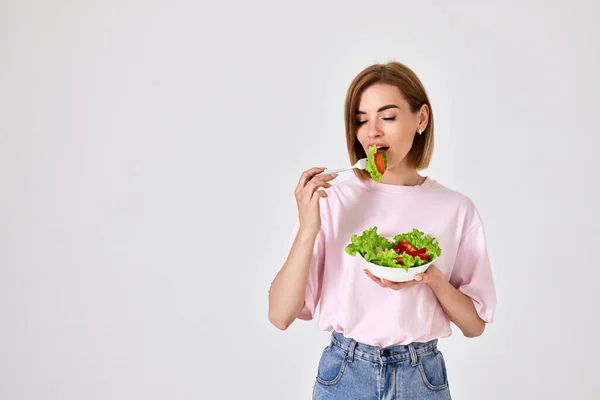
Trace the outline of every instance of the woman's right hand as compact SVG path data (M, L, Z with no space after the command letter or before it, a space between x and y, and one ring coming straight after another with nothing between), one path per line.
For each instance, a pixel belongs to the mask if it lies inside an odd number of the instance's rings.
M331 174L316 176L315 175L323 172L325 168L314 167L303 172L296 188L294 192L298 208L299 215L300 229L304 233L316 235L320 231L321 223L319 201L320 197L327 197L327 193L319 188L327 188L331 187L330 181L339 175Z

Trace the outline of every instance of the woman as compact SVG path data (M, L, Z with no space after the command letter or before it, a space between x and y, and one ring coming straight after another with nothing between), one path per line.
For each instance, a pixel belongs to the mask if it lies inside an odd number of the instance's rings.
M303 173L295 190L299 216L288 257L272 283L269 295L269 321L284 331L296 318L312 320L317 304L320 305L319 328L333 332L319 362L313 399L451 399L444 358L437 346L437 339L451 335L451 321L468 337L481 336L487 323L492 322L496 304L496 294L486 246L485 233L479 213L469 198L417 172L429 166L434 144L434 124L432 108L423 85L413 71L401 63L394 62L383 65L372 65L361 72L349 86L345 104L345 119L347 146L352 164L366 156L369 147L375 145L385 149L389 166L379 182L372 180L366 171L354 169L356 177L332 186L335 175L319 175L325 168L311 168ZM352 236L374 226L380 235L390 237L416 228L436 238L443 252L433 265L410 282L396 283L375 277L367 270L361 257L352 257L344 251Z

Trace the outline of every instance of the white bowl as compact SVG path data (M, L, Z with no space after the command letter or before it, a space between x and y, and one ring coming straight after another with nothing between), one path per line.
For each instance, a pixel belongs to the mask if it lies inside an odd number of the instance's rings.
M436 258L429 262L420 266L409 268L408 271L403 268L387 267L377 265L367 261L363 258L368 270L377 277L386 279L392 282L404 282L413 280L415 276L426 271L429 267L432 264L438 259Z

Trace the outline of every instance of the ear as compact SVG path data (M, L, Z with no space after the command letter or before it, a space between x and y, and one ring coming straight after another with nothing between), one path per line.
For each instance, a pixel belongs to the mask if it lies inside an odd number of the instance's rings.
M429 108L427 104L423 104L418 112L417 117L418 122L417 126L417 130L420 130L419 129L423 131L425 130L428 124L429 118Z

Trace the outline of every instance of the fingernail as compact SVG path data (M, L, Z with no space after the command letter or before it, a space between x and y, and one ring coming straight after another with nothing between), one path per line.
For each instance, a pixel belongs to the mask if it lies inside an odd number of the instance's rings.
M421 276L417 276L416 275L415 280L420 281L422 280L422 277Z

